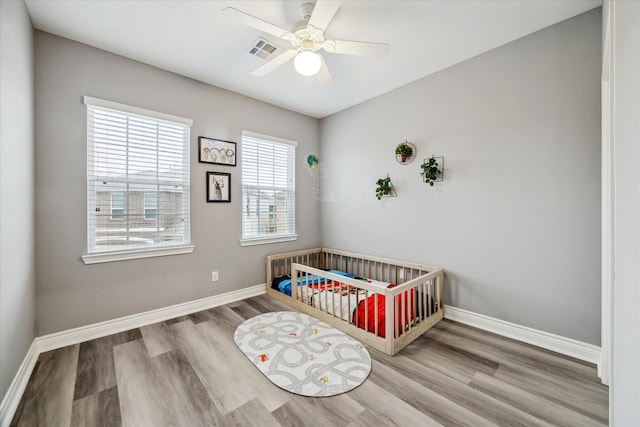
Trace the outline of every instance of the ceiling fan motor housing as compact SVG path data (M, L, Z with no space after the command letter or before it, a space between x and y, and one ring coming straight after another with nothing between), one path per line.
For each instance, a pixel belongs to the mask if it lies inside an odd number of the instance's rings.
M309 24L309 21L314 9L315 4L309 3L305 3L300 6L299 12L303 19L297 22L294 27L293 33L296 37L296 40L291 40L292 43L298 51L310 51L314 52L322 48L325 39L323 35L323 31Z
M308 21L310 18L313 12L314 8L314 4L310 3L305 3L301 5L299 10L303 20Z

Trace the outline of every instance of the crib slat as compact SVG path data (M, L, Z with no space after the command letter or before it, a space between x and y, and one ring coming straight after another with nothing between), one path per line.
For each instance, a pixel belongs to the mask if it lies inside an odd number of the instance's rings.
M322 292L322 295L324 295L324 312L327 313L329 312L329 293L327 292Z
M430 314L433 315L437 312L438 308L438 305L436 292L435 281L430 279L429 284L429 292L430 298L428 302L429 304Z
M357 307L358 307L357 302L354 308L353 311L349 309L352 297L352 291L353 295L357 295L357 290L358 289L347 285L348 292L347 295L347 302L348 306L347 313L349 313L349 317L348 322L355 325L359 325L358 324L359 315ZM357 296L356 297L356 302L357 300Z
M406 305L407 293L402 293L404 294L400 294L401 300L401 307L402 319L400 323L400 331L398 335L404 333L405 327L405 323L407 318L406 315L407 315L406 310Z
M334 316L336 315L335 304L335 281L332 281L332 311ZM324 284L326 285L326 283ZM326 286L324 287L326 288ZM340 315L341 317L341 314Z
M394 299L392 294L386 293L385 304L385 352L388 354L393 354L393 341L395 336L394 331L395 326L394 318L396 314L394 307Z
M355 308L354 306L355 320L355 324L357 327L359 320L359 312L358 308L359 294L360 289L359 288L355 288L355 298L354 302ZM349 293L348 298L350 301L351 297L351 293ZM350 310L349 313L353 313Z
M369 300L369 292L365 290L364 303L364 328L367 332L369 323L368 317L369 307L368 308ZM356 298L356 302L358 301Z
M339 300L339 306L340 314L341 316L344 310L343 305L343 299L341 296ZM340 291L340 295L342 294L342 290L340 287L339 293Z
M374 312L374 332L375 336L380 336L378 328L379 330L378 323L379 325L378 314L378 306L379 308L378 301L378 293L374 294L375 307Z
M418 306L417 315L417 321L421 321L423 318L423 314L424 294L425 290L424 287L424 283L423 283L421 284L420 284L418 289L419 289L417 305Z

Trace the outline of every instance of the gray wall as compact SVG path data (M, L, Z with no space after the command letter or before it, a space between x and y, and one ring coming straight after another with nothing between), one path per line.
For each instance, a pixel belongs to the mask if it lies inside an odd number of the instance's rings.
M614 63L612 68L613 100L613 143L615 168L614 173L615 191L614 200L615 254L613 296L614 315L613 320L612 374L610 400L612 426L640 426L640 369L638 365L640 358L640 169L640 126L638 122L640 115L640 3L615 1L612 21L616 24L610 28L615 45L613 49Z
M302 166L307 153L319 151L319 120L292 112L46 33L35 31L36 139L36 216L37 334L41 335L265 283L265 258L267 254L318 246L319 242L319 206L311 197L312 180ZM86 252L86 110L80 99L87 95L194 119L192 130L191 191L192 240L196 247L193 254L85 266L79 258ZM241 148L238 168L197 163L197 139L200 135L239 142L242 129L298 141L297 155L297 228L300 238L295 242L247 247L240 247L241 225ZM232 173L232 204L206 204L206 171L222 171ZM220 271L220 282L212 283L210 279L213 270Z
M35 308L34 225L34 144L33 129L34 125L33 98L33 32L31 22L23 1L0 1L0 221L0 397L5 395L34 337Z
M600 344L600 113L601 9L597 9L504 46L325 119L321 123L321 162L325 165L337 202L323 206L321 227L324 246L443 266L447 273L446 304L596 345ZM421 182L419 163L433 154L445 156L445 181L431 188ZM417 159L409 165L397 164L394 154L395 145L407 139L417 145ZM375 181L389 173L399 197L375 200Z

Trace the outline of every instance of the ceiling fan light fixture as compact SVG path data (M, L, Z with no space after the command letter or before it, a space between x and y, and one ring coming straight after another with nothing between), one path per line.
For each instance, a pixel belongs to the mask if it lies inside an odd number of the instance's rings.
M317 74L320 70L322 61L321 60L320 55L310 50L304 50L297 54L294 60L294 67L298 73L304 76L313 76Z

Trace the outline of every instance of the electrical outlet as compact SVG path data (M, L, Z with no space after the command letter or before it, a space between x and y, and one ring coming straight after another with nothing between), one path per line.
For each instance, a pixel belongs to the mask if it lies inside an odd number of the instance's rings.
M214 282L215 282L219 280L219 273L218 271L214 271L212 272L211 281Z

